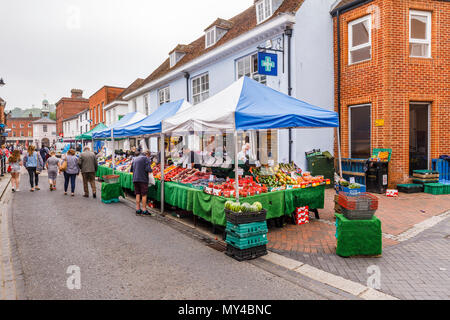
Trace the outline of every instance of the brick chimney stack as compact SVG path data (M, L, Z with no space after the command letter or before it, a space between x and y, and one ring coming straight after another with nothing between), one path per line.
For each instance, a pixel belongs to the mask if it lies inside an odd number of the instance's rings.
M79 89L72 89L71 92L72 96L71 94L71 98L82 98L83 91Z

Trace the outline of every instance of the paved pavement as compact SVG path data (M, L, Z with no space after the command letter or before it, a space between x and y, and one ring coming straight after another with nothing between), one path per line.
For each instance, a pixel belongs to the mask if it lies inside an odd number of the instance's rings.
M367 271L368 267L374 265L378 267L380 272L380 291L402 299L414 300L435 299L450 299L450 217L447 217L444 221L412 238L393 246L384 247L382 257L374 258L357 257L353 258L342 258L333 253L323 252L302 252L294 250L271 249L275 252L318 268L325 271L365 285L370 275ZM316 225L321 224L316 221Z
M77 180L76 197L64 196L62 189L62 177L58 178L58 191L52 192L45 188L47 184L42 175L41 191L28 192L26 173L21 180L21 191L12 196L11 214L20 265L23 273L25 297L31 299L308 299L350 299L354 297L310 280L304 283L280 276L278 272L271 272L269 267L261 268L249 263L240 263L188 236L153 218L135 216L133 210L123 204L104 205L99 199L83 199L81 180ZM73 285L78 283L72 281L77 273L79 267L81 289L70 290L66 284Z

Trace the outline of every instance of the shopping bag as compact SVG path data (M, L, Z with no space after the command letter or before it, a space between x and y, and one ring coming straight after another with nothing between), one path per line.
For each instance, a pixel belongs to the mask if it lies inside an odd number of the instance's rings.
M149 176L149 185L155 185L155 180L152 172Z
M67 167L67 160L64 160L61 166L60 167L60 171L62 172L66 171Z
M12 170L11 165L9 165L7 169L7 171L9 174Z

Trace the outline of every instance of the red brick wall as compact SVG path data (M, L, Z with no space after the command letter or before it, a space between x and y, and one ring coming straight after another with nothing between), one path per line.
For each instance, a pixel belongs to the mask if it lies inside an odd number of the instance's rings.
M33 134L33 127L32 122L37 120L40 118L36 117L30 117L28 118L8 118L7 121L7 125L11 130L12 131L8 133L8 137L16 137L20 140L20 137L26 137L30 137L29 133L31 133L31 138ZM19 127L23 124L23 128ZM23 136L21 134L21 132L23 132ZM27 126L30 124L30 127ZM14 135L15 132L15 136Z
M371 148L393 148L390 168L390 186L409 181L409 102L431 102L431 157L435 158L442 154L450 154L450 136L448 128L450 121L450 3L432 0L376 0L370 3L342 14L341 18L341 99L342 147L343 157L349 157L348 106L366 103L372 103L372 125ZM409 9L428 11L432 12L432 59L409 58ZM372 12L372 60L353 65L348 65L348 23ZM337 57L337 40L336 18L334 18L335 52ZM375 127L375 119L384 119L385 125L381 127ZM335 62L336 87L337 90L337 58ZM336 111L337 111L337 91L336 90Z
M69 98L62 98L56 105L56 127L58 137L63 132L63 120L69 118L86 109L89 108L89 100L87 99L73 98L75 99Z
M95 128L99 123L105 122L103 107L114 101L116 97L120 95L124 89L124 88L109 87L105 86L99 90L90 97L89 99L90 119L92 120L91 125L91 129Z

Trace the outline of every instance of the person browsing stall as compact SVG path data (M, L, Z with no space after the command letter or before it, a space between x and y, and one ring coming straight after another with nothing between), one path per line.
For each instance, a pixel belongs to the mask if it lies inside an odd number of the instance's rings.
M130 170L133 174L133 182L135 190L136 200L136 214L146 216L151 215L153 216L155 214L150 214L147 210L147 199L149 180L149 176L152 172L151 166L151 162L150 158L143 154L136 152L134 157L132 161L132 165ZM140 205L142 200L142 206Z

